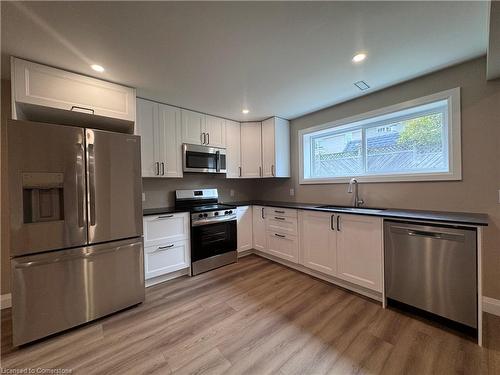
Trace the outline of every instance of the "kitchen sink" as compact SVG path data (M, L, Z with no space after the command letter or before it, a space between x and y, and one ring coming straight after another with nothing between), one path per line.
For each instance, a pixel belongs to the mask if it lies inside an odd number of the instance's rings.
M360 213L364 213L368 214L373 213L378 213L383 211L386 209L370 208L364 208L348 207L340 206L328 205L325 205L321 206L316 206L316 208L327 209L337 211L347 212Z

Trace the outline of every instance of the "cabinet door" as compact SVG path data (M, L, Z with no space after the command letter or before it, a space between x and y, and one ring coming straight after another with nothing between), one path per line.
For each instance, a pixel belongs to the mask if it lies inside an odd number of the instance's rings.
M178 241L180 242L167 243L154 246L145 247L144 252L145 262L144 260L145 274L145 280L156 277L176 271L190 267L190 256L189 241Z
M229 178L237 178L241 177L240 148L240 123L231 121L226 121L226 170L227 168L226 177Z
M307 267L329 275L335 275L336 271L336 242L335 219L335 215L328 213L308 211L301 211L300 218L301 248L300 246L301 259L300 263Z
M226 147L226 120L221 118L207 115L205 119L205 126L204 131L206 134L206 144L210 146L224 148Z
M160 172L159 165L159 144L160 138L158 132L158 104L150 101L137 98L137 111L136 134L141 136L141 163L142 177L158 177Z
M200 113L186 110L181 110L182 126L182 142L190 144L200 145L206 142L206 137L203 137L205 126L205 115Z
M262 176L261 142L261 123L258 122L241 123L241 158L242 178L258 178Z
M267 232L267 250L269 254L273 255L282 259L287 260L291 262L298 263L298 241L296 236L292 236L287 234L283 234L274 232Z
M273 117L262 122L262 173L263 177L274 177L276 165L275 160L275 121Z
M136 112L135 89L119 85L98 79L15 58L12 59L14 99L17 103L24 103L63 110L79 112L135 122Z
M253 239L252 230L252 206L242 206L237 208L237 251L243 251L252 249L252 243Z
M290 168L290 126L289 121L279 118L274 118L274 159L275 157L274 176L277 177L291 177Z
M190 220L189 213L174 213L176 214L153 215L143 217L144 246L146 247L168 243L189 239L190 231Z
M382 291L382 218L359 215L345 215L343 214L339 216L339 229L337 232L337 276L345 280L379 292Z
M264 207L260 206L253 206L253 248L257 250L264 251L264 253L267 249L266 242L266 231L264 213Z
M159 160L161 164L160 169L160 173L161 177L183 177L182 164L181 125L181 118L180 109L178 108L162 104L159 104L159 122L160 144L160 155Z

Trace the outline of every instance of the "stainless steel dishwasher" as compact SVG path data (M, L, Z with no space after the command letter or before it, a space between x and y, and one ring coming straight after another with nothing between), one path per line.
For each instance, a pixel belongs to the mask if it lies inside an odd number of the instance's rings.
M385 289L387 298L403 303L446 318L473 328L477 328L477 267L476 230L472 228L459 229L452 227L433 225L424 225L391 221L386 221L384 225L385 255Z

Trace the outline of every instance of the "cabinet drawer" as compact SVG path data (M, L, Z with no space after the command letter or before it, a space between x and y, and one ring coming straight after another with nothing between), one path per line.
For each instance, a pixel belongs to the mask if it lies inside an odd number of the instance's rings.
M267 232L267 252L272 255L298 264L298 241L296 236L274 232Z
M148 279L159 276L182 269L189 267L190 263L190 256L189 241L180 241L178 242L168 243L160 245L145 247L144 255L145 257L145 279Z
M292 235L297 235L297 218L275 215L270 215L266 217L266 229L271 232L275 232Z
M173 213L175 214L170 214L146 216L143 219L144 239L145 247L189 239L189 227L190 225L188 213Z
M277 216L282 216L294 218L297 218L297 210L295 209L289 209L274 207L265 207L265 217L279 215Z

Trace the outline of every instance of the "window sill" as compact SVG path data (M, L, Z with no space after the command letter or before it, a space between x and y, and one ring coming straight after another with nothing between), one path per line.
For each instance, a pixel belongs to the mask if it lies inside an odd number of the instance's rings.
M360 183L374 183L397 182L421 182L444 181L462 181L461 171L454 173L431 173L415 175L415 174L410 175L406 174L388 175L357 176L317 179L308 179L300 178L299 185L335 184L342 184L349 183L351 178L355 178Z

